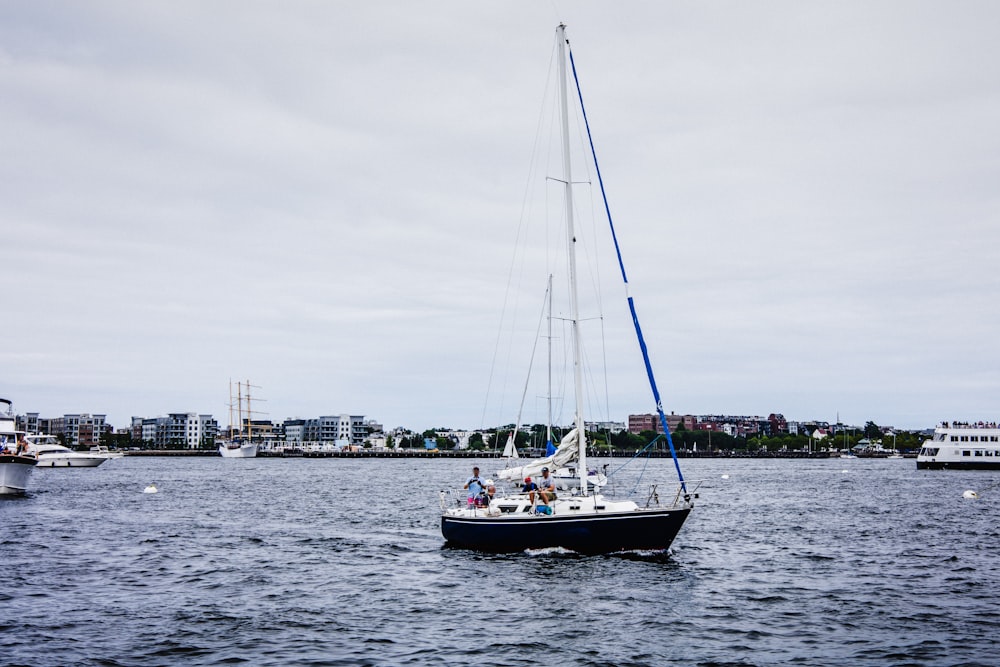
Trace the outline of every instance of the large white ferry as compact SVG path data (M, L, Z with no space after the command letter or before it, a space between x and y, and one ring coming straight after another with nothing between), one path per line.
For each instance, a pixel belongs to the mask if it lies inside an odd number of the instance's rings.
M1000 470L1000 424L983 422L972 423L958 422L944 422L935 429L933 438L925 441L917 457L917 469L955 469Z

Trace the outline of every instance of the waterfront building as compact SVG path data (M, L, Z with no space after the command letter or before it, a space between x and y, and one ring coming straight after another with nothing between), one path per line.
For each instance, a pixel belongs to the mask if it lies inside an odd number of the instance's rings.
M295 419L286 419L283 424L285 439L285 443L301 443L306 441L305 434L307 420L297 418Z
M171 413L167 416L148 418L132 417L132 438L136 440L136 432L139 432L139 440L149 446L159 449L195 449L213 446L218 433L218 424L212 415L201 414L193 413Z
M469 445L469 439L475 431L445 430L436 431L438 436L450 440L453 444L455 449L467 449Z
M615 434L620 433L626 430L625 422L605 421L589 421L585 423L585 427L588 431Z
M16 428L30 434L44 433L39 430L39 413L27 413L24 415L16 415Z
M132 416L131 419L131 424L129 431L130 440L136 443L143 442L143 423L144 419L142 417Z
M87 413L69 414L56 418L42 418L36 411L16 416L17 427L25 432L63 436L66 445L72 448L88 448L99 444L101 436L106 433L111 433L113 429L106 422L106 414L96 414L92 415Z
M663 433L662 426L656 414L635 414L628 416L628 429L630 433L635 435L647 431L653 431L659 433Z
M769 428L768 431L768 435L776 435L786 433L788 433L788 424L782 414L774 413L769 415L767 422Z
M336 416L321 416L317 418L304 419L298 418L286 419L283 425L286 443L290 445L312 442L319 443L338 443L338 445L362 446L369 432L364 416L343 414Z
M628 430L631 434L637 435L645 431L653 431L659 434L663 434L663 426L657 414L642 414L640 415L629 415L628 420L629 425ZM693 430L695 426L696 420L694 416L690 415L678 415L671 413L665 416L671 433L674 433L682 423L686 430Z

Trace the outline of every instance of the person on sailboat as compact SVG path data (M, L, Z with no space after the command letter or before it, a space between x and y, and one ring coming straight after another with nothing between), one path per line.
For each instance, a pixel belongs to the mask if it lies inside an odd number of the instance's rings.
M539 486L534 482L532 481L531 477L524 477L524 483L521 489L522 493L527 493L529 496L529 500L533 506L535 502L536 492Z
M539 494L543 503L547 504L552 500L556 499L556 495L554 478L550 476L549 469L546 467L542 467L542 477L538 483Z
M467 490L467 505L471 507L476 504L476 499L480 497L485 491L485 486L479 476L479 467L473 467L472 475L462 488Z

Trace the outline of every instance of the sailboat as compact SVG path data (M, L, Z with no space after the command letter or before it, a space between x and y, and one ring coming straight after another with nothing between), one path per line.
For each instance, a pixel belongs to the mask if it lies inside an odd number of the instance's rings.
M626 550L665 550L670 546L692 509L696 493L689 491L680 469L642 335L632 297L628 301L654 400L674 462L680 487L671 504L663 506L649 502L642 506L631 500L614 500L605 497L587 483L587 438L583 410L583 381L581 364L580 317L577 289L576 244L569 138L568 65L572 66L572 75L585 124L586 114L564 25L560 24L556 30L558 57L562 156L565 212L570 310L569 322L572 335L574 398L575 404L574 427L562 440L560 447L574 456L579 480L576 491L568 494L560 493L539 512L537 496L530 492L492 499L482 508L471 504L448 507L442 494L441 530L448 545L492 552L509 552L543 548L560 547L581 553L605 553ZM628 285L610 212L608 218L623 280ZM587 132L602 196L604 191L588 125ZM649 499L657 498L655 488Z
M226 458L256 458L258 445L252 438L251 384L248 379L245 383L237 382L237 398L236 406L240 435L234 435L233 416L234 405L233 400L232 383L230 382L229 422L228 439L220 443L218 447L220 455ZM243 390L245 386L246 392L245 396L246 406L246 418L244 424L244 401Z

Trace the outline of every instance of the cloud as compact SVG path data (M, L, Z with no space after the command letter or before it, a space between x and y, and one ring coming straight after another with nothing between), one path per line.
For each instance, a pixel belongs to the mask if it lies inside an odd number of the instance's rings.
M490 389L490 367L504 300L524 306L518 330L531 336L558 235L518 236L536 129L543 128L552 27L566 20L636 301L668 408L681 412L783 412L792 419L843 417L918 428L941 418L995 419L998 361L992 334L1000 323L989 305L996 292L998 108L996 9L991 3L882 3L872 6L576 3L570 6L380 3L373 7L343 3L105 3L7 5L0 16L1 224L7 250L0 277L9 288L19 323L4 339L4 393L23 411L106 413L119 426L130 416L192 410L223 415L229 377L249 378L262 387L272 418L348 412L406 426L479 426L484 412L491 417L519 402L523 379ZM619 421L652 405L629 330L613 258L600 254L604 222L581 216L581 246L600 259L610 377L606 412ZM518 239L542 240L538 271L511 262ZM525 218L546 210L556 198L542 180L530 190L548 201L523 207ZM523 378L526 347L509 370ZM598 195L580 185L581 209Z

